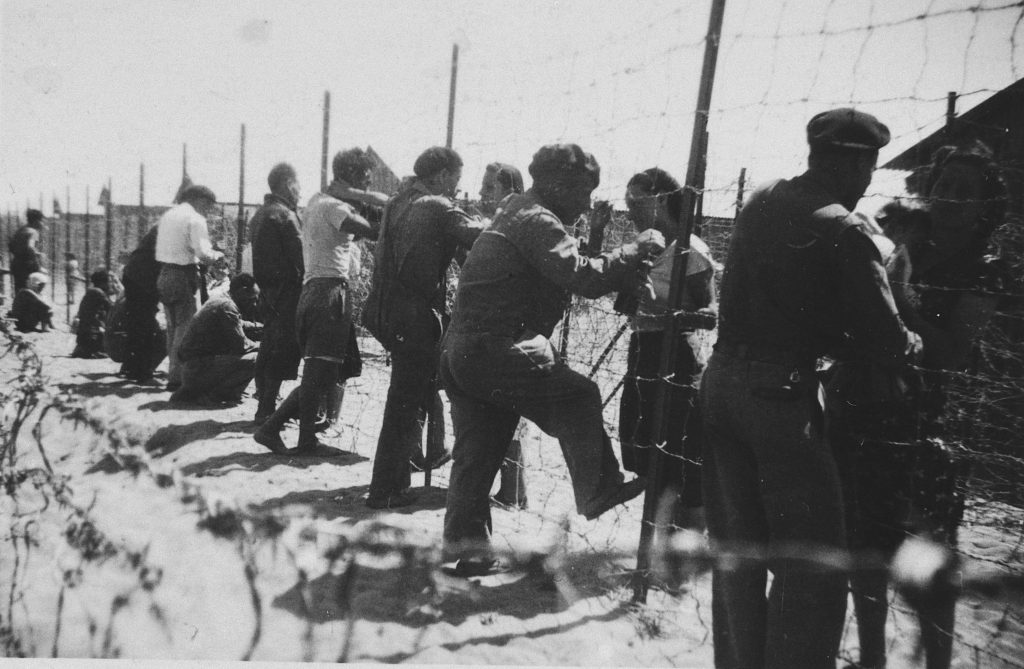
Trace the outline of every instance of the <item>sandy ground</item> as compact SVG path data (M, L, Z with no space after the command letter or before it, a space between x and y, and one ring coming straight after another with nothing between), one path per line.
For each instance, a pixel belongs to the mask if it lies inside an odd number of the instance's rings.
M363 506L389 373L381 353L367 340L364 376L350 383L340 429L325 440L345 453L336 459L291 458L270 454L251 440L254 399L226 409L171 406L161 386L134 386L115 376L116 363L68 358L74 337L60 332L30 335L42 355L50 389L66 389L83 399L88 417L134 439L145 467L137 474L110 456L110 439L52 414L42 420L39 437L56 471L67 476L75 504L88 512L77 516L24 485L16 503L0 497L0 528L8 536L27 527L34 544L0 553L0 611L9 616L27 657L108 657L186 660L334 661L469 665L565 665L711 667L709 575L695 575L675 597L655 589L644 606L630 607L629 575L639 531L640 499L589 523L571 512L571 493L557 444L538 434L526 443L531 510L494 509L496 545L518 550L562 544L564 567L554 579L537 569L464 582L437 577L431 568L440 540L448 466L434 473L431 488L420 489L420 504L383 516ZM1014 667L1024 665L1024 608L1003 594L989 599L964 598L960 605L956 667ZM963 551L995 569L1020 568L1018 533L981 527L963 532ZM915 666L915 623L900 604L890 620L891 668ZM410 547L405 555L356 550L359 535L379 519L398 529ZM108 557L88 560L69 546L67 527L87 519L108 542ZM240 509L241 530L225 537L209 519L233 517L224 510ZM269 515L282 519L285 531L270 536L251 520ZM18 449L24 465L39 461L34 439L24 434ZM9 357L0 362L0 382L14 378ZM852 624L847 629L844 654L857 646ZM298 436L293 426L283 434L290 446ZM423 486L424 474L415 474L414 486Z

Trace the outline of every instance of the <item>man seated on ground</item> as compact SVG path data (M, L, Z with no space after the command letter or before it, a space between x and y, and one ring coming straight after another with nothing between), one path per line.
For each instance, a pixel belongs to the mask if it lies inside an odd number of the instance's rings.
M257 346L251 339L260 339L263 327L250 320L255 312L259 290L252 275L242 273L231 280L228 295L209 299L190 321L182 337L179 353L182 364L182 386L171 395L171 402L224 403L238 403L246 386L254 377Z
M47 283L47 275L41 272L33 272L27 278L27 287L20 289L16 294L12 304L12 308L6 317L16 320L15 327L22 332L40 331L45 332L53 328L52 320L53 312L52 306L43 299L42 293Z
M106 320L112 305L111 296L116 294L112 286L111 275L106 269L102 268L91 273L90 280L92 287L87 290L80 303L77 315L76 344L71 357L82 358L101 358L106 357L103 340Z

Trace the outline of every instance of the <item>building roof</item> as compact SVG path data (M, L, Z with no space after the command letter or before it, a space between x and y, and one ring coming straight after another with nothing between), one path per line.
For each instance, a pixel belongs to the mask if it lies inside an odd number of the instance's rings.
M944 145L968 138L976 138L981 139L994 148L998 156L1002 146L1006 143L1011 127L1019 125L1019 120L1024 114L1024 79L1021 79L983 101L971 109L956 117L951 131L944 127L934 132L881 166L886 169L911 170L919 166L929 163L935 150Z

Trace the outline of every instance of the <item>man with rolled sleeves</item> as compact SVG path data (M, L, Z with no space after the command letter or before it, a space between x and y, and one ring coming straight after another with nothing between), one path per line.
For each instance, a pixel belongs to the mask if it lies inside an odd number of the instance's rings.
M920 339L900 321L878 250L851 213L869 185L880 148L889 142L889 130L873 116L851 109L837 109L813 116L806 129L810 148L807 172L792 179L772 181L753 192L737 219L722 282L718 341L699 390L706 435L703 480L709 535L717 549L758 547L768 558L767 566L743 562L715 569L713 577L713 626L716 668L835 668L847 597L845 573L795 560L795 556L845 548L843 507L835 459L824 441L816 364L819 357L851 348L879 363L897 367L920 350ZM768 569L773 573L771 591L765 596Z
M568 228L590 205L590 195L599 182L600 169L594 157L573 143L542 146L528 167L535 184L525 193L507 198L491 226L480 235L462 268L451 325L442 346L440 374L451 403L455 440L444 527L445 556L459 559L455 574L470 576L487 574L498 566L489 549L491 526L488 494L521 416L559 440L572 483L577 511L590 520L643 492L643 478L625 482L605 428L598 385L568 366L549 341L555 324L562 319L573 293L591 298L626 289L643 257L663 251L665 238L656 230L643 231L635 242L601 255L583 256Z
M410 459L419 449L428 410L437 411L436 430L428 430L427 458L435 468L449 457L445 449L437 383L438 345L447 315L447 271L458 250L470 248L485 225L452 203L461 175L463 162L456 152L446 147L433 147L423 152L414 163L415 181L392 200L387 207L375 256L374 276L363 315L363 323L391 354L392 372L367 500L369 508L380 509L409 505L414 500L408 489L410 482Z
M197 296L201 279L199 264L223 259L223 252L214 249L209 237L206 216L216 207L216 196L209 188L199 185L190 185L182 192L179 203L165 212L157 222L155 258L161 265L157 286L167 325L168 382L166 388L173 392L181 386L181 367L177 349L188 323L197 311Z

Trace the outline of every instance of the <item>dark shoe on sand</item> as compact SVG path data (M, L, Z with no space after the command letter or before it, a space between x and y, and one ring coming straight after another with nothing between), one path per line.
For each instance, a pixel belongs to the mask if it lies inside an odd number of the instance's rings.
M594 520L612 508L636 497L644 491L646 486L646 479L641 476L630 481L622 483L602 493L588 504L582 513L587 520Z
M256 430L253 436L255 441L259 444L265 447L275 454L284 455L288 454L289 450L282 440L279 432L265 430L261 428Z
M507 562L494 558L463 558L458 560L454 568L449 568L444 570L446 574L462 578L481 577L510 572L510 566Z
M416 497L408 491L402 491L389 495L371 495L367 497L365 503L368 508L380 510L407 506L415 503Z

